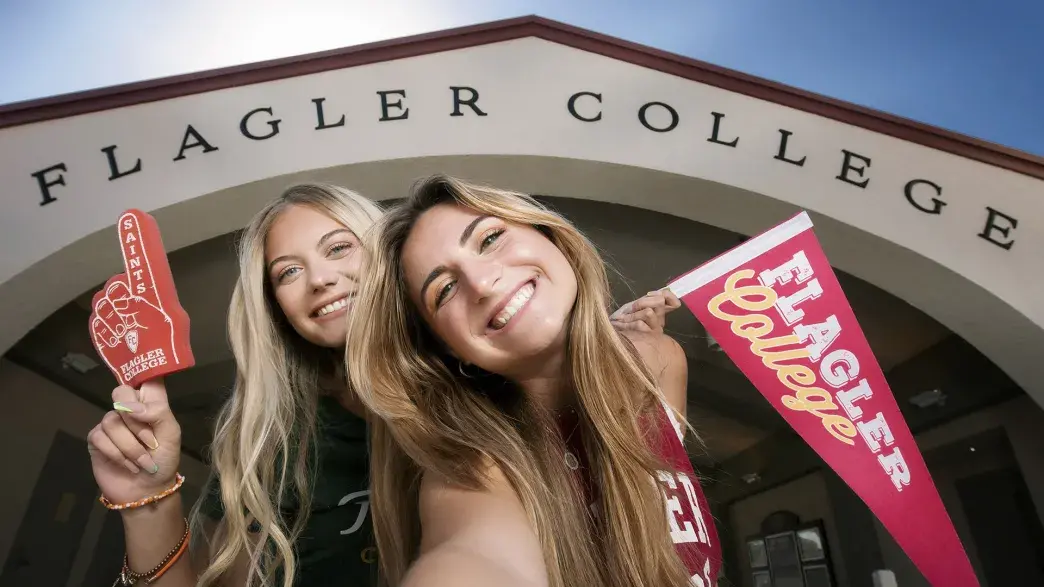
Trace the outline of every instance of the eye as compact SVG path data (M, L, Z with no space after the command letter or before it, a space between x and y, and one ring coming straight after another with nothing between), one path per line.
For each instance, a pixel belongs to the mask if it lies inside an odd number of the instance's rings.
M436 293L435 300L434 299L435 308L438 309L442 304L446 297L450 293L455 282L451 280L442 285Z
M284 281L288 277L292 276L294 271L300 269L299 267L295 266L288 266L278 273L276 277L276 281L280 283Z
M328 251L328 256L341 254L353 248L354 248L354 244L349 242L343 242L332 245Z
M493 230L483 237L479 247L480 251L484 251L490 246L494 244L504 232L505 229L499 228Z

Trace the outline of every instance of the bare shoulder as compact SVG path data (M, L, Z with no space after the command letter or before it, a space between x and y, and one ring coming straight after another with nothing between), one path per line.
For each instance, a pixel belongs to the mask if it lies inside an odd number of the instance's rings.
M506 516L505 520L511 520L520 516L525 520L525 513L520 501L500 467L487 464L483 472L486 481L483 489L471 489L453 483L443 477L433 473L427 473L423 475L419 491L419 506L424 533L424 541L433 544L439 543L460 530L486 522L486 516Z
M684 350L678 342L668 334L636 331L627 331L624 335L630 340L647 366L655 377L667 401L678 411L685 415L688 381L688 363Z
M434 474L424 474L418 495L422 532L420 559L410 582L418 581L417 574L437 573L434 569L450 564L466 576L499 577L508 584L529 585L544 585L546 578L543 555L538 539L519 498L500 468L492 465L486 468L484 488L478 489L462 487Z

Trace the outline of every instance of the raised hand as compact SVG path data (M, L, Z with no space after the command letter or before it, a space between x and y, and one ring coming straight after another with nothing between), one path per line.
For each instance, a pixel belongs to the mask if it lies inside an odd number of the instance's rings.
M118 227L125 271L109 279L102 290L95 294L90 322L90 333L96 350L121 384L137 387L144 381L191 367L195 363L189 343L189 319L178 300L157 225L150 215L131 209L120 217Z
M127 503L155 495L172 486L179 464L181 448L181 429L170 410L165 387L161 379L145 382L139 391L124 385L113 390L114 409L106 413L99 424L88 433L88 449L90 453L93 472L103 496L113 503Z
M637 331L662 333L665 325L666 314L681 307L681 302L674 293L667 289L653 291L638 299L623 305L610 316L610 320L618 331Z

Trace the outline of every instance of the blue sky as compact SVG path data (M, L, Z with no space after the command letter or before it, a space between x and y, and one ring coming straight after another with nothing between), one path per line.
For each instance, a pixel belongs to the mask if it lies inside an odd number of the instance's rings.
M0 104L81 90L304 53L527 14L536 14L955 131L1044 156L1044 2L1037 0L878 0L870 2L809 0L555 0L250 0L181 0L174 2L111 0L0 0Z

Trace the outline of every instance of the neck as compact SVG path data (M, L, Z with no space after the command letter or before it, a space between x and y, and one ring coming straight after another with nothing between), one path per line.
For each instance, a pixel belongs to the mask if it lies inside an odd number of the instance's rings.
M556 412L570 405L573 400L573 392L570 385L569 364L564 347L554 353L537 357L529 363L530 368L526 370L525 374L513 378L527 396L546 409Z
M320 374L319 382L321 394L333 396L342 407L360 417L366 417L366 408L346 383L347 379L342 362L334 360L330 370ZM344 354L342 348L341 357Z

